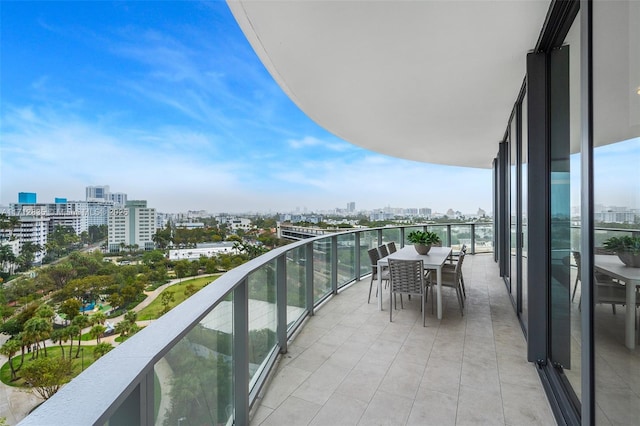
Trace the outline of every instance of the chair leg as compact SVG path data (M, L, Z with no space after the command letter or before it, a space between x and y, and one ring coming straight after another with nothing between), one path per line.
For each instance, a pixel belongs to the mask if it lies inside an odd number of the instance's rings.
M466 293L462 271L461 270L460 276L461 286L464 297L465 299L466 297Z
M463 309L464 311L464 306L462 300L462 296L461 292L457 287L456 289L456 293L458 300L460 308L461 314L462 317L464 314Z
M612 306L612 309L613 315L616 315L616 309L615 304L610 305Z
M578 284L578 277L576 277L576 278L572 295L571 301L573 302L575 297L576 292Z
M372 289L373 281L373 276L370 282L370 285L368 297L368 302L366 303L370 303L370 298ZM377 297L377 292L376 295Z
M395 294L390 290L390 296L389 301L390 305L389 307L390 315L390 322L392 322L393 303L393 298L394 300Z

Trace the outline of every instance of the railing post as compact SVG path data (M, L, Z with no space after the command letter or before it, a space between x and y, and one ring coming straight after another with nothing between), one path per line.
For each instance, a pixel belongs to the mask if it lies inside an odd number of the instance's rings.
M405 237L405 232L406 228L405 227L401 227L400 230L400 248L402 248L404 247Z
M378 229L377 232L377 238L378 242L377 245L378 247L382 245L382 229Z
M452 245L452 240L451 225L449 224L447 224L446 235L447 240L447 244L450 248Z
M354 242L355 248L354 252L355 260L354 258L355 263L355 267L354 265L355 271L355 276L356 280L360 280L361 276L361 264L360 241L360 232L355 232L354 237Z
M286 271L286 253L277 258L276 263L276 287L277 315L277 335L280 348L280 353L284 354L287 353L287 294Z
M471 229L470 231L471 237L471 254L474 255L475 255L476 251L475 243L476 245L475 238L475 223L473 223L470 225Z
M246 278L233 290L233 365L233 377L234 407L235 413L234 420L234 424L241 425L249 425L249 360L248 355L249 351L248 291L248 282Z
M315 258L314 260L313 242L310 242L305 246L306 258L305 264L306 268L306 284L307 290L306 294L307 304L307 309L310 316L314 316L314 266Z
M338 252L337 243L338 241L337 236L333 235L331 238L331 260L330 258L331 266L331 283L332 293L337 296L338 292Z
M141 425L153 426L155 423L155 412L154 408L155 406L154 402L155 396L154 388L155 384L154 377L154 369L150 369L146 374L145 378L141 382Z

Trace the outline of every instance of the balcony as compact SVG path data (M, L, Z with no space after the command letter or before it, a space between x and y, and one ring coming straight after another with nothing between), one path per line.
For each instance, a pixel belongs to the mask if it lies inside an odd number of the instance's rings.
M427 307L427 326L422 328L418 302L405 300L405 308L394 312L394 321L389 323L388 308L380 313L376 303L366 303L370 269L366 250L387 241L406 242L405 236L416 226L359 230L308 239L272 251L229 272L99 360L31 414L20 424L38 425L64 413L66 424L133 424L137 425L236 424L546 424L555 423L534 367L526 361L526 344L507 292L491 255L466 256L464 272L468 290L465 315L461 317L454 294L444 290L444 317L439 322ZM455 246L468 239L471 253L479 246L490 247L491 225L471 224L427 227L441 233L445 244Z
M461 317L454 291L445 288L443 319L439 322L427 307L427 326L423 328L419 300L404 301L404 309L394 311L393 322L389 322L388 293L383 293L385 311L379 312L375 300L367 304L369 278L364 278L341 292L309 318L305 326L293 339L278 365L274 377L258 400L251 425L337 425L356 424L441 425L470 424L547 425L555 423L534 367L526 361L526 342L501 278L491 255L482 254L465 258L464 272L467 294L465 315Z

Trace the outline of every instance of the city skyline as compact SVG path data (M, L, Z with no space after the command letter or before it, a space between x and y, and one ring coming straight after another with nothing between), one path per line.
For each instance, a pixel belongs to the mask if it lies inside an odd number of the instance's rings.
M358 148L325 131L299 110L274 82L243 36L225 3L209 2L89 2L12 2L2 4L2 81L0 174L0 205L16 202L18 192L36 192L41 202L60 197L82 201L86 185L108 185L134 199L146 199L160 211L175 212L188 208L212 211L284 211L306 206L310 210L341 207L355 200L359 209L370 210L384 206L429 207L438 212L453 208L464 212L491 211L491 170L443 166L397 159ZM456 189L465 186L465 197L458 197Z

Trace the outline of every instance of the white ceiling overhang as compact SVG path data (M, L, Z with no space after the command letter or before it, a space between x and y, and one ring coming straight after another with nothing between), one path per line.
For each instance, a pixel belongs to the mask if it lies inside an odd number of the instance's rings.
M526 53L535 47L550 1L228 1L229 7L247 38L271 75L300 109L321 126L343 139L361 147L392 156L430 163L475 167L490 167L506 128L508 120L526 72Z

